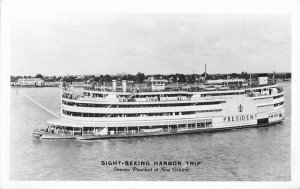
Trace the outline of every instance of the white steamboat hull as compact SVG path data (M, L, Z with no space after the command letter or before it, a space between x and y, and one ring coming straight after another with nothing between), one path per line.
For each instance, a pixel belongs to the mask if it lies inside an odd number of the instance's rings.
M124 134L104 135L88 135L84 136L72 135L62 135L58 134L42 133L38 134L35 138L44 139L66 139L87 140L101 140L105 139L124 138L145 137L166 136L172 135L191 134L199 133L212 132L231 130L248 128L261 127L275 125L281 122L283 119L271 123L258 125L259 124L249 125L244 125L230 126L214 128L201 128L189 129L185 129L170 131L164 131L148 133L141 132L137 134Z
M224 96L212 96L208 97L202 96L202 93L192 94L193 96L189 98L182 98L183 93L180 93L177 101L173 99L170 101L161 99L153 101L149 101L148 95L145 102L136 101L132 102L122 101L108 101L116 97L116 94L110 94L106 97L101 97L102 100L106 99L106 101L92 100L90 97L81 99L74 99L68 93L62 100L62 118L48 121L48 128L54 129L54 133L68 133L66 134L34 133L34 138L49 139L67 139L90 140L116 138L159 136L194 133L254 127L273 125L282 121L285 117L284 108L284 94L282 90L277 90L276 86L268 86L254 89L257 91L254 96L243 94L242 91L232 91L233 95L227 91L228 94ZM157 95L151 93L146 94Z

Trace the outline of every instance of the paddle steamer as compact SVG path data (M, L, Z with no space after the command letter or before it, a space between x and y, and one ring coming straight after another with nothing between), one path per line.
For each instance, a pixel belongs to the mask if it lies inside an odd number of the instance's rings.
M61 100L61 118L47 121L47 129L41 130L36 130L32 133L35 138L48 139L71 139L86 140L116 138L139 137L169 135L231 129L264 126L278 123L282 121L285 116L284 93L282 88L277 86L275 80L270 79L265 75L260 75L256 81L252 80L248 81L239 79L221 80L207 80L204 84L193 87L177 87L171 88L166 86L167 81L153 78L147 81L149 88L140 89L142 88L127 87L127 81L123 80L120 89L116 80L113 80L110 88L105 87L85 89L81 93L65 88L62 89Z

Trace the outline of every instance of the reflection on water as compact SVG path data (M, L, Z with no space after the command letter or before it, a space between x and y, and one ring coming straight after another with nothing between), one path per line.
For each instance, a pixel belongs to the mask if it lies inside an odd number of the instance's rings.
M38 88L12 89L11 98L10 153L10 176L11 180L197 180L202 181L241 180L278 180L283 181L290 180L290 144L291 108L290 83L281 83L285 91L286 103L286 119L282 123L267 127L205 133L156 137L120 139L113 139L94 141L60 140L36 140L32 138L32 130L37 127L44 127L46 121L55 117L49 114L16 91L20 90L55 113L60 115L59 88ZM201 161L201 167L182 166L190 168L188 173L141 172L137 174L133 172L114 172L112 166L102 166L100 161L112 161L110 160L131 161L163 161L167 160L184 161Z

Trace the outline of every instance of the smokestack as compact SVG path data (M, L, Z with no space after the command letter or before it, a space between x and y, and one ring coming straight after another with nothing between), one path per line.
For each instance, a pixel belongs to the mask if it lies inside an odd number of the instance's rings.
M122 80L122 86L123 92L126 92L127 88L127 81L126 80Z
M116 91L117 87L117 85L116 80L112 80L112 90L115 91Z

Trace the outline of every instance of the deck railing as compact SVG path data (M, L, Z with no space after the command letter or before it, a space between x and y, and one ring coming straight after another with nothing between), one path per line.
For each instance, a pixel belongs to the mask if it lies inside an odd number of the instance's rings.
M226 86L228 88L224 89L216 88L208 90L204 88L196 87L189 88L179 87L175 87L168 89L167 87L165 90L157 91L151 91L151 89L134 91L128 98L117 98L110 101L129 102L134 102L138 101L139 98L131 98L136 95L137 97L140 93L147 92L167 92L174 91L186 93L187 92L197 92L220 91L239 90L243 90L251 88L263 87L266 86L275 85L277 81L269 80L267 84L263 85L259 85L258 82L252 82L251 87L248 83L247 87L242 84L230 84ZM76 94L68 93L63 93L62 96L63 98L75 100L86 100L99 101L103 101L107 102L107 99L100 97L85 96ZM145 99L146 101L178 101L182 100L186 101L191 99L185 96L182 96L179 100L178 98L175 100L171 98L173 97L162 97L159 99L152 97ZM283 88L277 87L278 91L278 93L280 93L284 90L281 89ZM100 90L95 89L91 89L91 88L88 90L98 91ZM248 96L250 95L251 96L249 93Z

